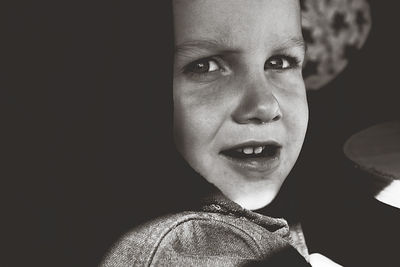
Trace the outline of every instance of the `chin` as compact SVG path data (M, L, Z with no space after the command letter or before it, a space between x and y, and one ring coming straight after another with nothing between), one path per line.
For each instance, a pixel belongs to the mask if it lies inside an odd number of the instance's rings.
M257 189L255 188L252 193L251 191L246 194L240 195L235 199L231 199L235 202L244 208L250 210L254 210L262 208L268 205L274 200L277 195L279 191L280 187L276 186L277 187L270 187L264 190Z
M223 182L215 184L227 197L241 206L246 209L253 210L261 208L266 206L274 200L278 193L284 181L286 176L277 174L272 177L270 176L257 176L257 178L251 179L247 177L238 177L228 180L228 178Z

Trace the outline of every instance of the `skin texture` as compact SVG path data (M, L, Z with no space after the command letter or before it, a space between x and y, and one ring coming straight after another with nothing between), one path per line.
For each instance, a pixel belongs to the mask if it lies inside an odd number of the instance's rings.
M190 0L174 0L175 55L173 96L174 100L174 135L177 148L191 167L216 186L229 198L247 209L257 209L267 205L274 199L285 179L296 162L303 143L308 121L308 109L301 69L305 54L301 33L299 4L297 0ZM264 168L250 168L237 165L223 155L221 151L243 143L254 142L277 142L282 146L277 164Z

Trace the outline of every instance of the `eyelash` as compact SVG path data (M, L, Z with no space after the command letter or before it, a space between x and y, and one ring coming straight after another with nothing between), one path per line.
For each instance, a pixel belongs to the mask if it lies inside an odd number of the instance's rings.
M218 71L223 71L224 69L220 61L214 55L213 57L209 57L197 60L187 65L182 69L185 74L196 75L208 75ZM276 55L271 57L265 62L264 67L265 70L270 69L278 71L282 71L290 69L295 69L301 66L301 60L295 57L288 55L282 54L280 55ZM267 66L267 64L274 60L278 60L287 61L288 67L281 67ZM218 69L212 71L208 71L210 68L210 62L214 62ZM194 68L199 67L200 64L204 66L207 70L203 72L203 70L197 70ZM285 65L284 61L281 65Z

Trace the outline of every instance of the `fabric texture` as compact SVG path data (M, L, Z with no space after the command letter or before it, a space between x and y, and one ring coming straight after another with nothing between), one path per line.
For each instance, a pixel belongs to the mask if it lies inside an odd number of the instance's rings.
M202 206L193 211L187 211L162 217L149 222L134 229L119 240L110 251L101 265L105 267L116 266L267 266L310 266L305 259L298 251L307 251L303 238L297 238L293 239L291 233L298 233L301 228L291 231L288 224L284 219L268 217L242 208L222 195L218 194L204 199Z

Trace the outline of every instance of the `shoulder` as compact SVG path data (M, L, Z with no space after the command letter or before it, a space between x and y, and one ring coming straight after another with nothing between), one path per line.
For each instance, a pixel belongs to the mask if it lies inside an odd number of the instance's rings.
M222 265L227 266L241 264L261 259L272 252L289 246L288 241L276 234L268 231L262 227L246 219L217 213L203 212L183 212L176 214L165 216L151 221L136 228L129 232L116 243L107 256L102 266L161 266L165 264L176 266L193 266L210 264L216 266Z

